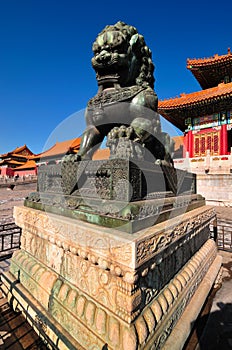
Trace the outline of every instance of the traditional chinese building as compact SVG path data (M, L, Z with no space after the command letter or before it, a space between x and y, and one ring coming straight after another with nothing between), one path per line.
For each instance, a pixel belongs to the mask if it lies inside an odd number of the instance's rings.
M201 91L185 94L181 94L180 97L167 99L159 102L158 110L160 114L184 132L184 138L183 157L203 157L207 155L214 156L227 156L231 154L232 140L232 54L229 48L228 53L224 55L215 55L209 58L191 59L187 59L187 69L189 69L202 87Z
M24 177L31 176L37 176L37 166L35 161L33 160L28 160L27 162L13 169L14 176Z
M38 166L46 164L53 162L54 163L60 162L63 157L64 156L70 153L74 153L78 151L80 147L81 139L82 138L73 138L75 139L64 140L66 141L57 142L50 148L39 154L31 156L30 158L35 161Z
M3 176L14 176L14 172L16 168L20 167L26 164L31 156L33 155L32 151L25 145L13 149L15 150L0 155L0 175ZM23 172L22 175L24 175Z
M81 138L73 138L75 139L71 139L60 142L56 142L52 147L37 155L32 156L31 159L35 161L37 165L38 166L47 164L52 162L55 163L59 163L64 156L71 153L76 153L79 151L81 140ZM108 159L109 157L109 151L108 147L103 149L99 149L95 152L93 156L93 160L104 159Z

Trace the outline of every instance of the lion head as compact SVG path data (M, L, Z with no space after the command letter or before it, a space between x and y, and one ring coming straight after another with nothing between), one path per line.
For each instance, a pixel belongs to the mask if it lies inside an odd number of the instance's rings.
M138 33L135 27L126 24L120 21L113 25L106 26L98 36L93 44L93 50L94 56L92 59L92 65L95 71L99 87L103 88L114 87L127 87L135 85L154 88L154 78L153 74L154 70L154 65L151 56L151 50L147 47L143 36Z

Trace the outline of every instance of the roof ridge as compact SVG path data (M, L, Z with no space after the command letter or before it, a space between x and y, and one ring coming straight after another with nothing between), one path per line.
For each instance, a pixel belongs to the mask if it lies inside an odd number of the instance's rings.
M232 54L230 50L230 48L228 48L228 50L227 54L220 55L216 53L212 56L207 57L195 58L187 58L187 68L190 69L193 67L189 67L194 64L207 63L214 61L214 62L219 61L225 59L230 59L232 58Z
M231 87L232 90L232 82L228 83L220 82L217 86L206 89L201 90L188 93L180 93L178 96L174 97L169 97L166 99L159 100L159 102L163 102L173 100L179 99L183 99L187 98L192 95L192 96L197 95L201 95L216 91L222 88L227 88Z

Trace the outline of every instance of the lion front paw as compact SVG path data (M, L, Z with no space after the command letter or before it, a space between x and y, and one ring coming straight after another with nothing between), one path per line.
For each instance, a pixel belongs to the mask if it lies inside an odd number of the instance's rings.
M81 160L81 156L77 153L78 154L70 154L66 155L62 158L62 162L68 162L68 163L72 162L76 162Z

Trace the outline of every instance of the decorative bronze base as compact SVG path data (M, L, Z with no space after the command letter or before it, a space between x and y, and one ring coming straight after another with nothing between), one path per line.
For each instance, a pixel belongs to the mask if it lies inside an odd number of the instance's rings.
M175 169L169 166L157 165L148 162L123 159L112 159L104 161L86 161L76 162L71 160L58 164L48 165L40 168L38 178L38 191L29 195L25 201L25 206L36 209L85 221L106 227L113 228L129 233L133 233L167 219L198 207L204 204L204 199L199 195L195 195L196 180L195 175L184 171Z

